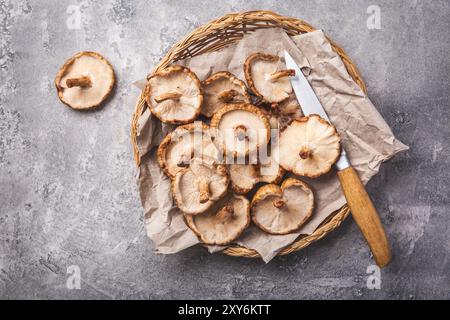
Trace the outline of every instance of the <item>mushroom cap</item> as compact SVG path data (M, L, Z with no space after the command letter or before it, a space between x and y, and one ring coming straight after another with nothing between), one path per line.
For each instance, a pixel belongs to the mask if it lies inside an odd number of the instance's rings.
M214 74L202 82L202 86L204 95L204 99L202 107L202 114L207 117L211 117L218 110L227 104L232 103L251 103L251 99L246 87L245 83L229 72L223 71ZM224 98L226 93L232 94L228 98Z
M228 166L232 188L235 193L240 194L245 194L251 191L257 183L279 183L284 173L284 171L271 156L269 164L232 164Z
M280 115L289 115L294 118L300 118L304 116L300 105L295 95L296 94L290 94L288 98L280 103L277 104L276 109Z
M145 90L146 101L152 113L163 122L174 124L183 124L191 122L200 114L203 97L200 80L197 77L190 69L179 65L175 65L166 68L151 75ZM172 95L175 98L167 98Z
M266 108L262 109L265 113L268 118L270 123L271 129L277 129L281 132L294 120L304 117L300 105L295 97L292 93L289 98L279 103L274 103Z
M208 125L200 121L180 126L166 136L159 145L157 153L157 159L160 166L166 175L173 179L177 173L186 167L193 157L205 157L218 160L219 152L216 146L213 142L210 133L210 129Z
M244 74L249 87L253 93L267 103L279 103L289 98L289 95L292 91L292 87L288 77L282 77L275 80L270 80L272 75L281 70L285 69L285 65L278 56L261 53L254 53L247 58L244 64Z
M262 230L270 234L281 235L291 233L297 230L311 217L314 207L314 197L313 192L307 184L299 180L291 178L287 178L280 186L273 184L264 185L259 189L254 196L251 204L252 220Z
M193 215L199 214L205 211L213 205L219 199L226 194L229 182L226 166L217 164L214 159L198 158L194 158L189 167L178 172L172 182L172 194L179 209L185 213Z
M114 71L110 63L102 56L98 53L89 51L84 51L76 54L65 62L55 77L55 84L59 99L65 104L73 109L82 110L92 109L101 105L106 99L112 91L115 81L115 76ZM86 86L73 86L69 88L67 84L68 79L80 78L81 77L88 78L90 83Z
M338 160L340 153L340 138L334 126L317 115L311 115L294 121L281 133L279 141L279 163L285 170L290 171L297 175L312 178L316 178L329 172L333 164Z
M236 195L231 195L224 198L206 212L200 215L185 215L185 221L188 226L200 239L204 243L210 245L225 245L230 243L237 239L250 224L250 203L245 197Z
M225 153L234 157L245 156L258 150L259 146L267 145L270 139L270 124L268 119L260 109L253 105L244 103L245 104L230 104L225 106L216 112L211 120L210 124L216 145Z

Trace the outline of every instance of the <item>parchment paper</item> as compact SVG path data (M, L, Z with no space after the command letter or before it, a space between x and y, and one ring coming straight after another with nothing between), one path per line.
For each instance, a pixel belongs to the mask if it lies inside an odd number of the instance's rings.
M394 137L393 133L376 109L348 73L339 55L335 53L321 30L289 38L283 30L274 28L254 32L245 36L242 40L219 51L191 58L176 63L190 67L202 81L216 71L228 70L243 80L243 63L248 55L255 52L262 52L283 56L283 50L287 50L301 67L329 116L342 138L342 143L353 165L365 183L378 172L381 163L392 157L397 153L408 148ZM153 240L155 252L167 254L178 252L199 242L196 236L184 223L181 212L173 205L170 189L170 181L160 169L156 161L154 148L173 127L161 124L147 109L139 119L137 143L141 157L138 182L141 199L144 210L145 223L148 236ZM311 234L327 216L346 203L335 172L331 173L314 181L305 179L314 188L317 207L311 220L296 233L280 236L268 235L252 225L236 242L241 245L258 251L265 262L270 261L281 249L294 241L301 234ZM210 252L220 251L223 247L209 247Z

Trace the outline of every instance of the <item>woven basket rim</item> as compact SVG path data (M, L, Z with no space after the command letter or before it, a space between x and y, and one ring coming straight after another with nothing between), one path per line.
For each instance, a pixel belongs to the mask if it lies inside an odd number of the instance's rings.
M280 15L271 11L260 10L227 14L195 29L182 39L175 44L171 48L153 69L150 74L169 65L183 58L183 54L189 54L189 48L206 39L211 35L217 36L217 33L223 32L228 28L243 27L242 35L261 28L269 28L282 27L289 35L300 34L315 31L316 29L306 22L300 19ZM285 255L302 249L314 242L319 240L338 227L346 219L350 211L346 204L343 207L329 215L327 219L310 235L302 235L294 242L281 250L277 255ZM136 165L139 167L140 163L140 157L137 142L137 126L139 118L145 110L146 106L144 95L142 91L137 101L131 124L131 137ZM327 38L330 42L333 49L341 58L349 73L362 90L367 94L367 90L358 70L342 48L329 38ZM262 257L255 250L246 248L238 245L233 245L220 252L232 256L253 258ZM239 34L235 34L235 38L227 38L224 44L219 42L217 46L210 51L215 51L228 44L239 40ZM252 26L259 23L263 23L263 25L257 25L251 28L245 26ZM200 47L199 53L204 48Z

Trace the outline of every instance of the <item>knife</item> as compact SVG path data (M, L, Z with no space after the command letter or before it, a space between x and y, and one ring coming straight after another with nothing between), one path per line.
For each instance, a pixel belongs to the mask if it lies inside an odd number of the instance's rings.
M391 258L390 246L379 217L375 208L356 171L351 165L345 151L341 145L341 153L339 158L335 165L338 177L350 210L355 220L367 242L378 266L383 267L387 265ZM301 108L305 116L313 114L317 114L329 122L331 122L324 109L306 78L303 74L300 68L288 52L284 50L286 68L295 70L295 77L289 77L295 94L301 106Z

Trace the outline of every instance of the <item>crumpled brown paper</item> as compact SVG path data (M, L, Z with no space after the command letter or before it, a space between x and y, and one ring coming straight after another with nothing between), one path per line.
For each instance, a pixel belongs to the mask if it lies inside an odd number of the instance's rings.
M273 29L259 30L247 35L239 42L217 51L181 61L177 63L191 68L202 81L214 72L227 70L244 80L242 65L248 55L255 52L263 52L282 56L285 49L292 55L303 71L342 138L342 143L352 163L365 183L378 172L381 163L392 157L397 153L408 148L394 137L393 133L376 109L348 73L338 54L333 51L331 45L321 30L290 38L282 29ZM139 120L137 142L141 159L138 182L141 199L144 209L145 224L148 236L153 240L156 252L167 254L178 252L199 242L196 236L185 224L181 213L173 204L170 189L170 181L160 169L156 161L154 148L173 127L162 124L153 117L147 108ZM265 262L269 261L284 247L292 243L301 234L311 234L326 217L343 206L346 202L340 187L336 174L334 172L315 180L307 180L315 191L316 203L317 207L311 220L296 233L278 236L268 235L252 225L236 242L240 245L257 250ZM220 251L223 247L209 247L210 252Z

